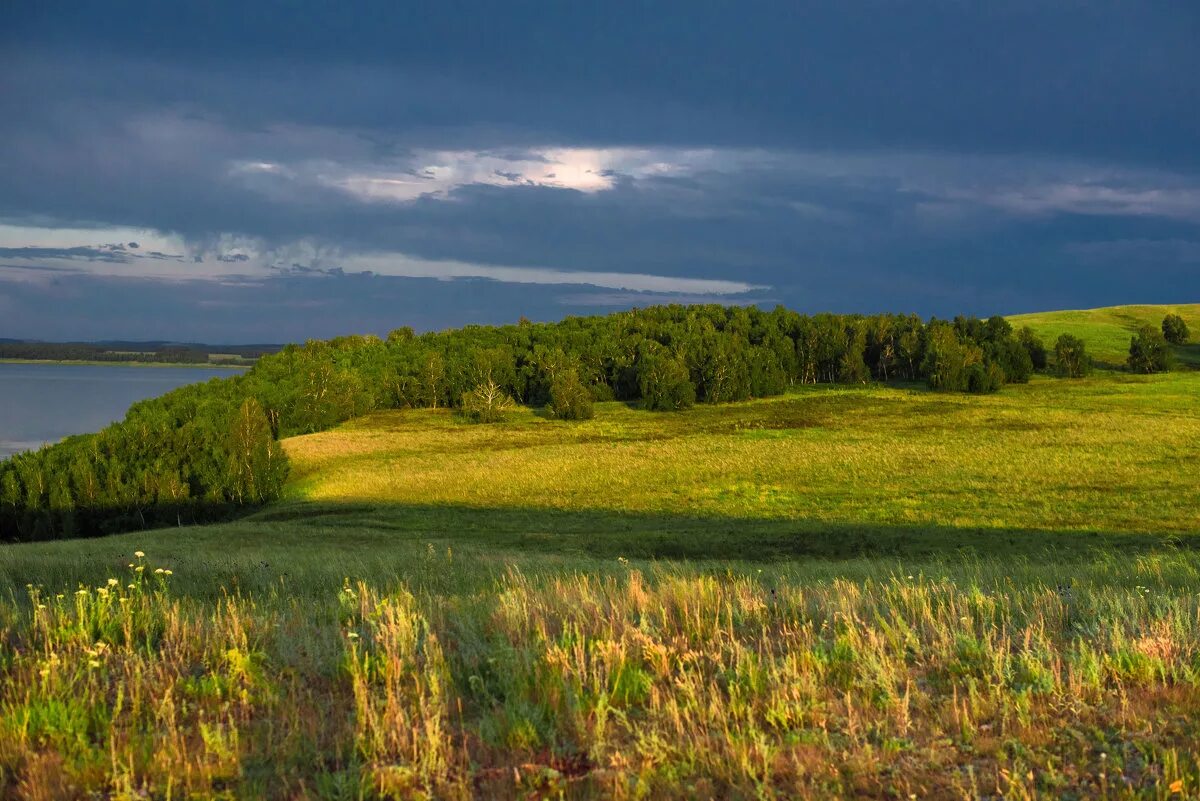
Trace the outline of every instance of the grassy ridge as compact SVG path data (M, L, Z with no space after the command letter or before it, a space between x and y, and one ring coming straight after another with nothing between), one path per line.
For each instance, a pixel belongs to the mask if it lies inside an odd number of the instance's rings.
M0 548L0 793L0 797L393 798L1180 798L1200 796L1200 456L1200 372L1152 376L1103 373L1079 382L1040 378L992 396L941 395L918 388L803 389L774 399L655 415L618 403L599 404L595 420L567 424L524 409L497 426L470 426L446 411L385 412L285 443L294 467L284 502L235 523Z
M1192 343L1176 349L1182 363L1195 368L1200 367L1200 304L1181 304L1177 305L1134 305L1110 307L1088 310L1047 312L1009 316L1008 320L1016 327L1028 326L1045 339L1048 346L1052 347L1055 340L1064 332L1079 337L1087 343L1089 353L1105 367L1118 367L1124 365L1128 355L1131 336L1142 326L1148 325L1158 328L1166 314L1173 313L1182 317L1193 333Z
M520 411L505 426L467 426L447 411L399 411L371 415L332 431L288 440L286 447L295 469L290 498L325 502L573 510L833 524L972 529L1160 533L1196 533L1200 458L1185 444L1200 441L1200 419L1194 411L1199 383L1192 373L1152 376L1105 376L1083 381L1041 379L982 399L894 389L808 389L780 398L732 406L705 406L685 415L652 415L617 404L601 404L595 420L567 425Z

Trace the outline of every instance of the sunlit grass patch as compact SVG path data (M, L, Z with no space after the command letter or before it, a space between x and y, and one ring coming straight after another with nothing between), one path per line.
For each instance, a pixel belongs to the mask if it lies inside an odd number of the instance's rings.
M618 559L596 572L508 569L486 580L438 586L438 574L453 575L456 555L430 546L411 558L423 567L416 578L384 587L348 579L303 608L279 594L202 604L175 593L169 579L56 592L35 588L3 611L4 672L0 673L0 790L17 798L96 793L122 797L528 797L529 793L583 797L986 797L1168 797L1193 791L1199 782L1200 561L1190 553L1078 565L1069 584L1047 584L1048 567L993 560L926 562L909 574L879 561L849 567L789 565L763 570L738 565L712 572Z

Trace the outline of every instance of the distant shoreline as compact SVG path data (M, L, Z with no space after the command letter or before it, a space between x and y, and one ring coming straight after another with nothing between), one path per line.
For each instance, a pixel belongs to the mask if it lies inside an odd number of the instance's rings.
M128 361L104 360L60 360L0 358L0 364L31 364L73 366L139 367L150 368L186 368L244 370L248 369L253 365L245 365L218 363Z

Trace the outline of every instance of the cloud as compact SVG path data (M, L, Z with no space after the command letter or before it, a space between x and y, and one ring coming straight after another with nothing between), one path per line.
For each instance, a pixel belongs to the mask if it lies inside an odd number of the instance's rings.
M224 320L230 331L251 331L271 314L249 320L255 291L289 309L311 308L310 287L402 286L428 296L419 318L491 314L472 294L475 285L526 297L540 309L606 309L654 296L777 300L808 310L906 309L944 314L1120 301L1173 291L1165 273L1139 274L1092 242L1200 241L1200 62L1194 18L1144 6L1061 10L1025 3L985 9L961 3L867 11L848 5L759 8L659 4L594 12L567 4L541 9L368 5L355 14L316 5L277 35L278 14L239 6L237 31L220 22L233 7L118 2L117 6L81 4L68 15L38 3L9 11L0 40L0 278L66 291L69 270L168 306L167 287L201 293L207 306L176 309L179 315L242 309ZM1176 248L1129 245L1139 264L1185 264ZM321 306L330 324L352 329L361 319L349 304ZM111 294L95 296L146 322ZM50 330L57 322L29 317L28 324Z
M0 297L9 299L0 323L0 337L37 337L58 340L150 338L221 343L294 341L353 333L383 334L405 324L424 331L472 323L512 323L522 316L537 320L557 320L568 312L612 309L603 289L589 284L520 284L477 278L446 280L329 271L320 275L280 273L257 279L198 280L189 282L183 292L177 282L139 277L79 274L44 283L13 280L0 271ZM745 296L666 293L628 293L629 306L655 302L749 302ZM597 295L595 302L583 300L587 294Z

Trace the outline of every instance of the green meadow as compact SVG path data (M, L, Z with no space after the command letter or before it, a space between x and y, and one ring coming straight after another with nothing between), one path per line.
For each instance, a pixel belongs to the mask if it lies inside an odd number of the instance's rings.
M1198 798L1200 787L1200 371L1141 376L1104 369L1077 381L1040 376L992 395L935 394L923 386L799 387L781 397L657 414L618 402L597 404L594 420L553 421L540 409L515 408L498 424L471 424L450 409L384 411L284 443L292 465L284 500L231 523L0 548L0 798L813 798ZM1047 338L1073 332L1103 364L1119 364L1136 327L1175 310L1200 335L1200 305L1053 313L1012 318ZM1194 343L1179 348L1185 366L1200 363Z
M1059 335L1068 333L1086 341L1090 353L1102 367L1119 367L1124 365L1129 352L1130 339L1140 326L1149 325L1157 328L1166 314L1171 313L1179 315L1194 333L1189 344L1176 348L1176 353L1182 365L1200 368L1200 304L1181 304L1177 305L1130 305L1087 310L1048 312L1009 316L1009 320L1015 327L1028 326L1041 335L1051 347Z

